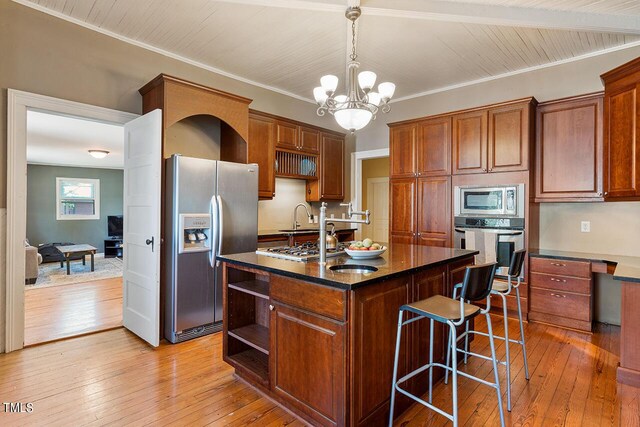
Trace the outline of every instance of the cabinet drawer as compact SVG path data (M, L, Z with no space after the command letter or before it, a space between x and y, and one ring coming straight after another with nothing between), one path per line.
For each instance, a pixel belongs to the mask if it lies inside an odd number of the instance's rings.
M584 321L591 321L591 297L587 295L581 295L530 287L530 312L537 312Z
M346 320L346 291L333 288L286 277L278 275L271 275L270 296L274 300L331 318L338 320Z
M568 276L554 275L531 272L530 277L531 286L539 288L569 292L588 294L591 294L591 287L592 281L589 279L580 278Z
M551 259L547 258L531 257L530 262L530 271L533 272L562 275L567 276L572 276L590 279L591 277L591 266L590 262Z

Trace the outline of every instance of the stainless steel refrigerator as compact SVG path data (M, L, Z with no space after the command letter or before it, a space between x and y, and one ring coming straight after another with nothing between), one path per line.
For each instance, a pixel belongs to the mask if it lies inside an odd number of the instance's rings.
M243 164L186 157L175 155L166 160L165 176L166 180L165 224L164 337L173 344L220 330L222 326L222 267L216 260L216 255L253 251L257 250L258 166L254 164Z

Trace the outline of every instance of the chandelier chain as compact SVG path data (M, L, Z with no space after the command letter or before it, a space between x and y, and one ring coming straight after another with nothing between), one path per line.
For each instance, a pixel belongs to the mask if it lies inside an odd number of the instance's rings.
M356 27L355 20L353 20L352 23L352 52L350 57L352 61L355 61L357 57L356 50Z

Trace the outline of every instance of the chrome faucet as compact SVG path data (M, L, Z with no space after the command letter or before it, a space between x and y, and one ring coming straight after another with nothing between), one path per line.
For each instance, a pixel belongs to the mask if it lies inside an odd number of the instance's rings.
M370 224L370 214L369 210L363 211L353 211L351 202L347 203L341 203L340 206L347 206L347 219L329 218L326 217L326 211L327 203L322 202L320 210L320 216L319 220L320 224L320 228L319 232L320 236L319 242L320 248L320 259L319 261L321 265L326 265L326 222L333 222ZM356 219L358 220L351 219L352 215L365 216L365 219Z
M300 207L304 207L306 212L306 214L309 220L313 220L313 216L309 211L306 204L304 203L300 203L295 206L293 213L293 219L292 228L293 230L297 230L300 225L297 220L297 209Z

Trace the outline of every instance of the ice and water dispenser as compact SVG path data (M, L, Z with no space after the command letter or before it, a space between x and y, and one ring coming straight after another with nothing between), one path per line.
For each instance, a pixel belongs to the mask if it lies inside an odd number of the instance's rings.
M208 214L179 214L180 235L179 253L198 252L205 252L211 250L211 216Z

